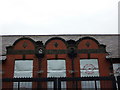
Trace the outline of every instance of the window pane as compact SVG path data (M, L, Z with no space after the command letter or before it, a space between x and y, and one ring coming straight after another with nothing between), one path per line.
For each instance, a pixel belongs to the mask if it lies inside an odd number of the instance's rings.
M65 60L48 60L47 62L47 66L48 70L47 68L48 76L49 77L65 77L66 75L66 67Z
M48 63L47 67L48 65L48 70L65 70L66 69L65 64L65 60L48 60Z
M18 60L16 61L15 62L15 71L32 71L33 67L33 61L31 60Z
M117 64L113 64L113 66L114 76L120 76L120 64L116 63ZM116 83L117 89L118 87L118 83ZM116 79L117 81L117 78Z
M80 62L80 68L81 76L99 76L98 62L98 60L96 59L81 59Z
M32 71L15 71L14 76L15 77L32 77Z
M27 90L26 89L28 90L29 87L29 90L32 90L32 82L20 82L20 90L25 90L23 89ZM18 88L18 82L14 82L14 90L18 90L15 88Z
M48 60L47 63L47 77L66 77L66 65L65 60ZM52 89L54 86L53 82L48 82L48 88ZM61 82L61 88L64 88L65 90L66 86L66 82Z
M120 76L120 64L113 64L114 75L116 76Z
M86 77L99 76L99 71L98 64L98 60L96 59L81 59L80 62L80 71L81 77ZM90 89L91 88L93 90L95 89L95 81L82 81L81 84L83 90L85 89L83 88L87 88ZM98 88L100 88L100 81L96 81L97 87Z
M82 76L86 77L85 76L87 77L90 76L88 77L93 76L99 76L99 71L97 70L81 70L80 73L81 71L81 76Z
M66 76L66 72L50 72L49 74L48 72L48 77L65 77Z
M16 60L15 62L14 73L14 77L17 77L15 78L20 77L32 77L33 64L33 60ZM32 88L32 82L20 82L20 88ZM18 82L14 82L14 86L12 87L17 88L18 88Z

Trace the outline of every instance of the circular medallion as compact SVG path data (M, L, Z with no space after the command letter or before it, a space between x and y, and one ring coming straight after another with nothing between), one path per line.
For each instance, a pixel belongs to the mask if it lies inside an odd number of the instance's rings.
M86 64L83 68L84 71L85 69L85 73L88 74L93 74L95 69L96 69L94 65L92 64Z
M42 48L39 48L38 53L40 54L44 53L43 52Z

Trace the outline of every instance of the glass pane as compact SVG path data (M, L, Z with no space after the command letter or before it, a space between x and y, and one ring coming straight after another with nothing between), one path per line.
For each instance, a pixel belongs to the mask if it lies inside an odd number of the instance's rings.
M83 81L81 82L82 88L83 90L87 88L88 89L96 90L95 87L95 81ZM96 81L96 86L98 89L99 90L100 88L100 81Z
M14 77L32 77L32 71L15 71L14 73Z
M81 77L86 77L99 76L99 71L98 64L98 60L96 59L81 59L80 62L80 71ZM81 84L83 90L85 89L83 88L86 88L94 90L95 88L95 81L82 81ZM98 88L100 88L100 81L96 81L97 87Z
M48 60L48 66L47 64L48 70L65 70L66 69L65 64L65 60Z
M47 61L47 65L48 71L47 69L48 75L46 76L51 77L65 77L66 75L66 67L65 60L49 60Z
M48 75L48 77L65 77L66 76L66 72L49 72Z
M98 70L98 60L96 59L81 59L80 62L80 69L84 69L83 70L87 69L91 69Z
M20 90L26 89L30 88L28 89L32 89L32 82L20 82ZM14 87L13 85L14 89L15 90L16 90L17 87L18 89L18 82L14 82Z
M33 67L33 61L31 60L18 60L16 61L15 62L15 71L32 71Z
M86 77L84 76L88 77L89 75L89 77L94 76L99 76L99 71L97 70L81 70L81 76L82 76Z
M25 77L32 77L33 61L34 60L16 60L15 63L14 73L14 77L17 77L15 78L20 77L18 78L22 77L20 78ZM32 88L32 82L20 82L20 88ZM12 87L17 88L18 88L18 82L14 82L14 86Z
M54 89L54 82L47 82L47 88L51 90L53 87Z
M80 62L80 68L81 76L99 76L98 62L98 60L96 59L81 59Z
M114 75L116 76L120 76L120 64L113 64Z
M66 65L65 60L48 60L47 63L47 77L66 77ZM54 87L54 84L52 82L48 82L48 88L50 89ZM65 90L66 86L66 82L62 82L61 84L61 88L64 88Z
M116 76L115 78L117 82L117 76L119 76L120 76L120 64L116 63L117 64L113 64L113 66L114 76ZM116 83L116 87L118 88L118 83Z

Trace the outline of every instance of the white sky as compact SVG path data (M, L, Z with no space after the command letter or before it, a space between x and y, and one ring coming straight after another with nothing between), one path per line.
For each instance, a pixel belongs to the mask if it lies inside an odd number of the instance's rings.
M1 0L0 3L0 30L2 35L23 35L23 34L27 35L31 34L34 35L38 35L57 34L117 34L118 32L118 1L120 0Z

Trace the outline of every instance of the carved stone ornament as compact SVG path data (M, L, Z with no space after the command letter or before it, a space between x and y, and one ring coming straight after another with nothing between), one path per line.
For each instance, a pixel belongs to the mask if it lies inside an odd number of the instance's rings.
M36 47L36 52L35 53L38 58L43 58L45 54L44 48L40 47L38 47L37 49Z
M90 45L90 43L88 42L86 42L86 46L89 47Z
M42 54L43 52L42 48L41 47L38 51L39 54Z
M55 41L54 45L57 49L58 46L58 43L56 42Z
M24 49L25 48L29 45L25 42L23 44Z

